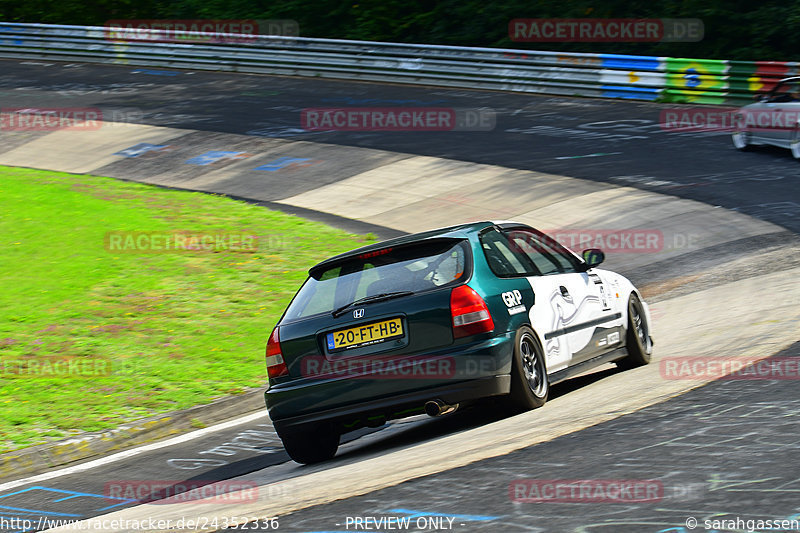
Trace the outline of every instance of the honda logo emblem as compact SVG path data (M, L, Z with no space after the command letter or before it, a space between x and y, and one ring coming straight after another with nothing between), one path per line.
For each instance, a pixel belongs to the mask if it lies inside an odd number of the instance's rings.
M362 307L361 309L357 309L353 311L353 317L356 318L362 318L364 315L364 310Z

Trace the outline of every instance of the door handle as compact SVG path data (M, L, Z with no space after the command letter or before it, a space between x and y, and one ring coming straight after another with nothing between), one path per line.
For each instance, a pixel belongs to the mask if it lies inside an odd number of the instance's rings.
M559 287L562 296L569 296L569 293L567 289L563 285Z

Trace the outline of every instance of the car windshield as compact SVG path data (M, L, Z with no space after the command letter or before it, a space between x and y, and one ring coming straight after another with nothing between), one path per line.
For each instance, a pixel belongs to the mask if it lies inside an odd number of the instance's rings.
M770 95L769 100L772 102L795 102L800 101L800 81L788 81L778 84Z
M394 248L385 248L355 256L321 271L314 271L295 297L286 312L285 319L292 320L322 313L331 313L361 299L368 299L363 303L367 306L370 297L398 293L417 293L456 283L466 278L468 262L467 247L464 241L449 239L426 241Z

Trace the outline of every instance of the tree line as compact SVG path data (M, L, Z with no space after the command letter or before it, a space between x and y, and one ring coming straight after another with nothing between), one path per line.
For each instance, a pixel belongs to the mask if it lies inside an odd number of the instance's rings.
M0 21L87 25L102 25L109 20L132 19L288 19L297 21L301 36L326 38L491 47L579 52L593 52L721 59L795 61L800 50L800 0L763 0L758 3L747 0L607 0L601 2L561 0L505 0L494 2L478 0L113 0L0 0ZM509 20L528 18L640 18L644 19L693 18L703 20L705 37L699 42L657 42L611 43L561 42L556 43L516 42L509 37Z

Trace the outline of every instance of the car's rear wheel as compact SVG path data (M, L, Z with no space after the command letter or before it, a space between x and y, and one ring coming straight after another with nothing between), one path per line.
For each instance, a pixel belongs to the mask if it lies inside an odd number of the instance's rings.
M541 407L547 400L549 392L549 386L543 350L534 332L528 326L524 326L516 332L512 365L510 403L513 408L527 410Z
M626 335L626 349L629 355L622 360L617 361L617 365L623 368L632 368L645 365L649 363L651 359L652 349L652 343L650 335L650 327L642 304L636 294L631 294L628 304L628 325Z
M750 134L745 131L735 131L732 135L732 141L735 148L740 151L746 151L750 150L751 146L750 141Z
M340 434L327 425L326 424L283 430L278 430L278 434L282 441L285 449L291 458L295 461L302 464L313 464L333 458L338 450Z

